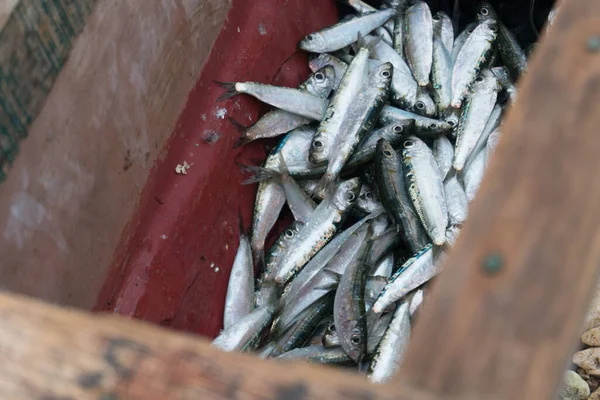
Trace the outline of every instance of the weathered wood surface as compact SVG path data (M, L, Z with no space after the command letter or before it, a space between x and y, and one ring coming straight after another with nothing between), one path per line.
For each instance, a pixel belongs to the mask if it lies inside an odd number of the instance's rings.
M510 111L503 129L504 135L462 233L442 275L432 291L417 325L401 373L401 379L441 398L449 396L508 399L550 399L560 383L563 371L577 342L576 335L582 326L583 316L596 280L600 257L600 180L595 176L600 168L600 45L600 1L572 0L564 2L555 22L540 45L522 82L517 102ZM495 275L487 275L481 265L489 254L501 255L504 267Z
M125 1L99 0L83 31L79 37L43 108L31 127L7 180L0 185L0 251L0 287L35 296L49 301L89 308L93 306L120 235L136 206L141 189L166 139L171 132L225 18L231 2L220 0L193 0L178 2L155 0Z
M382 399L433 400L406 389L401 396L395 388L372 385L363 377L334 368L316 367L300 363L282 363L260 360L248 355L219 352L205 340L114 315L93 315L62 309L25 298L1 294L0 299L0 352L0 398L20 399L71 400L125 399L132 400L175 399L276 399L281 400L328 399Z
M20 142L27 136L29 127L40 111L72 48L97 0L2 0L0 4L0 183L3 182L9 169L18 153Z

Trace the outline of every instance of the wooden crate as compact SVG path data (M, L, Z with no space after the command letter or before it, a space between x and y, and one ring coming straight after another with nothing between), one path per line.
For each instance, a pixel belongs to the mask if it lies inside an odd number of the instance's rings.
M6 398L81 399L244 398L303 399L307 398L498 399L551 399L559 386L597 276L597 213L600 185L592 174L597 170L600 141L596 137L600 91L595 85L600 75L600 2L573 0L564 3L552 29L545 35L522 82L519 97L507 116L503 137L461 235L425 305L398 378L388 385L372 386L362 376L329 368L260 360L247 355L221 353L209 347L207 340L111 315L90 315L7 294L0 296L2 374L0 396ZM211 65L215 57L247 66L246 76L222 76L267 81L279 75L282 82L292 83L303 78L285 75L298 69L290 42L315 27L282 18L292 9L307 13L293 0L265 0L273 14L257 22L247 2L190 1L158 16L166 2L151 0L123 4L100 0L37 120L22 151L45 156L34 161L20 156L0 192L0 221L7 226L16 194L25 193L45 207L53 222L59 218L70 253L65 254L46 231L35 230L17 246L3 243L0 251L13 265L23 260L24 270L8 276L28 286L15 289L63 304L91 306L110 256L116 255L95 307L198 333L214 334L221 311L223 283L233 256L236 227L237 205L252 200L251 190L238 187L239 176L233 167L219 170L216 165L262 154L259 146L232 153L233 132L224 119L205 121L194 105L208 106L217 94L205 71L227 74L238 70L229 64ZM50 168L55 174L74 173L68 162L51 162L77 153L83 145L95 186L86 193L74 192L76 212L66 213L64 203L42 201L45 187L32 177L24 188L23 171L35 178ZM215 54L223 37L244 32L264 41L263 56L281 61L273 66L254 54ZM120 137L136 137L143 125L156 147L145 161L139 147L128 155ZM107 69L112 48L120 48L116 92L97 92L111 83ZM197 152L209 164L194 164L186 177L175 176L174 166ZM239 118L249 111L255 120L259 105L241 98L238 109L229 109ZM492 274L484 266L489 255L499 255L503 266ZM284 21L291 31L270 40L268 33ZM206 144L203 128L218 131L221 140ZM59 144L49 145L42 134L61 130ZM65 295L79 283L83 279L76 302ZM209 263L222 263L222 279L210 278L217 274ZM214 189L213 174L216 181L226 182L227 193ZM319 14L323 25L329 23L325 7ZM217 42L209 56L206 41ZM272 46L271 40L283 43L281 52ZM197 223L211 220L206 231ZM54 278L46 287L39 279ZM135 86L139 76L148 85Z

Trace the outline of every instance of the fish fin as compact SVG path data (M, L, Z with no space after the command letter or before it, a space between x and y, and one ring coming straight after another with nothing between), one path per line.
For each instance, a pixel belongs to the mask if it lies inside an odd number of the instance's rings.
M244 222L242 212L240 207L238 210L238 223L239 227L240 235L249 236L247 235L248 233L244 225Z
M223 87L226 91L220 96L217 98L217 102L225 100L235 96L239 94L235 87L236 83L232 82L224 82L215 80L213 81Z
M323 268L321 272L327 276L333 279L338 281L341 279L342 275L342 274L339 273L331 270L327 268Z
M255 175L243 181L242 184L245 185L263 181L270 179L274 179L280 182L281 178L281 173L272 169L262 167L252 166L244 166L245 172L249 172Z

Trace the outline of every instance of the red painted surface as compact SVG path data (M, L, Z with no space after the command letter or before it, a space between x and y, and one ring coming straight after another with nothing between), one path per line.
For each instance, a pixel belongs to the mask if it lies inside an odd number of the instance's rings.
M156 163L141 194L138 209L123 234L95 309L102 311L111 311L156 323L209 336L215 336L221 327L225 292L232 262L238 245L238 216L241 210L245 225L249 227L256 186L241 186L243 177L237 163L259 163L265 156L264 143L254 143L240 149L232 149L239 133L227 117L232 117L243 124L252 124L265 110L258 102L246 96L240 96L218 104L215 99L224 91L212 80L273 82L280 85L295 86L307 76L306 56L296 50L296 44L302 36L335 22L337 14L334 2L327 0L234 0L224 26L179 119L177 126L162 151L163 156ZM174 168L185 160L191 165L187 175L177 175ZM223 109L228 113L225 118L218 118Z

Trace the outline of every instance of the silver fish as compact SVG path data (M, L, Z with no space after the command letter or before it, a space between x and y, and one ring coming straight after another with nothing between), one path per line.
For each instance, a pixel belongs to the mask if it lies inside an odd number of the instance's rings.
M474 157L477 154L486 147L487 141L490 135L496 128L500 123L503 110L501 105L498 102L494 107L482 132L473 149L470 154L465 163L465 168L468 168Z
M491 158L500 139L501 133L501 127L499 126L491 133L489 137L487 142L486 147L484 150L486 154L486 165L490 163Z
M379 314L373 313L370 309L367 313L366 316L368 331L367 349L367 353L371 355L375 352L385 333L393 317L394 311L392 308L389 312L383 314Z
M393 252L390 253L383 257L376 263L373 266L370 273L371 276L380 276L388 278L392 275L392 271L395 264L395 260Z
M451 57L453 64L455 63L459 53L465 42L470 35L474 30L477 25L478 24L474 22L467 25L463 31L458 35L454 41L451 53Z
M384 105L379 118L381 123L385 125L395 123L409 119L415 120L415 135L427 138L434 138L450 130L451 126L447 122L440 120L429 118L387 105Z
M288 88L253 82L239 82L235 83L223 82L217 82L226 89L226 92L219 97L216 101L221 101L243 93L250 95L265 103L282 110L303 116L311 120L322 120L325 114L328 104L327 100L323 98L299 89Z
M321 190L317 189L317 195L322 198L326 197L326 192L338 177L344 166L362 140L365 134L373 129L381 109L388 95L392 76L392 63L385 63L376 69L368 76L362 91L350 106L345 119L340 126L340 130L336 136L333 147L330 153L327 168L321 180L320 186Z
M452 166L452 162L454 157L454 148L452 144L446 136L441 136L433 142L433 151L434 157L437 163L440 170L440 175L443 181L445 179Z
M360 192L359 197L353 209L353 214L361 216L365 216L375 212L379 212L381 213L385 212L385 208L382 205L376 190L367 184L363 184Z
M503 66L491 68L492 72L497 79L503 90L505 90L509 97L511 102L516 101L517 91L516 87L510 78L509 73L507 68Z
M515 79L525 72L527 65L527 56L519 44L515 37L505 25L499 21L498 17L490 2L486 1L483 1L480 7L477 17L480 20L494 19L498 21L498 37L497 41L498 52L503 62L511 72Z
M349 180L339 183L334 190L332 197L322 201L312 214L310 220L300 229L294 245L286 255L278 269L275 280L279 285L283 285L296 273L303 268L306 264L336 233L346 214L354 204L359 193L360 189L360 181L357 177Z
M477 78L470 93L458 124L456 146L453 163L453 167L459 172L463 169L468 158L482 134L496 103L497 98L498 84L496 78L489 71L485 71L482 75Z
M412 201L424 227L434 244L443 245L445 241L445 231L448 224L448 214L445 197L444 188L439 169L432 152L426 144L415 136L411 136L403 144L402 158L405 178Z
M347 46L356 41L359 36L363 37L384 24L395 14L394 10L388 9L359 16L343 22L334 25L317 32L307 35L304 39L300 41L299 46L303 50L316 53L323 53L338 50Z
M452 77L453 65L449 54L441 40L436 37L433 43L433 60L431 74L431 79L434 97L437 107L440 113L444 113L449 106L452 99Z
M316 72L322 68L327 66L331 66L334 70L334 77L333 90L337 90L344 75L348 67L346 63L338 58L332 55L324 53L325 54L320 54L315 58L309 61L309 67L311 71Z
M433 29L431 12L427 3L418 0L415 4L408 8L405 15L404 31L404 49L407 57L408 63L418 84L423 87L429 85L429 79L432 63L433 39Z
M257 139L275 137L288 132L311 122L311 120L303 116L278 109L275 109L268 112L249 128L241 127L243 133L236 143L236 147L245 144ZM329 65L324 65L314 72L298 89L323 98L327 98L334 87L336 76L334 67Z
M322 338L322 345L327 348L338 347L336 346L341 346L340 340L335 327L335 324L332 322L328 327L325 333Z
M394 24L393 37L394 35L393 46L394 50L400 55L404 55L404 26L405 10L397 12L396 16L394 19Z
M309 159L313 163L317 164L325 162L328 158L335 141L336 137L340 130L343 123L347 117L347 113L351 106L362 89L367 69L368 49L361 48L350 64L343 78L339 88L335 93L331 101L324 118L317 130L312 142Z
M479 24L468 37L458 54L453 70L452 77L452 90L453 96L451 105L456 108L461 107L463 98L467 95L470 86L475 80L481 68L485 63L489 55L497 35L497 24L495 20L490 19Z
M224 351L239 351L252 350L258 341L263 330L267 327L270 322L274 312L274 308L268 307L257 308L249 314L242 318L238 322L224 330L213 340L212 345Z
M285 143L281 149L281 153L288 169L288 170L292 176L301 175L314 166L308 160L312 139L316 132L316 128L309 126L302 126L290 132L285 138ZM270 168L280 169L279 156L276 155L275 166Z
M314 345L293 350L276 357L277 360L303 360L311 363L320 364L332 364L345 365L354 363L341 347L326 348L321 345Z
M241 228L238 248L230 274L224 310L224 328L226 329L237 322L252 311L254 303L254 270L252 258L252 250L248 239Z
M450 225L462 224L466 219L468 215L468 201L465 192L454 171L445 181L444 184L445 195Z
M466 196L468 201L471 202L475 197L483 178L485 172L486 162L486 151L480 151L473 159L473 160L469 166L469 168L464 171L463 178Z
M410 338L410 319L409 306L408 302L403 302L398 306L390 323L379 345L375 355L370 365L368 379L374 383L383 383L389 381L397 372L408 345Z
M428 281L440 272L439 267L435 265L433 254L434 253L432 245L427 246L405 262L401 268L394 274L374 304L372 310L376 313L380 313L415 289Z
M341 345L344 350L353 360L357 361L362 360L366 353L367 335L367 327L363 315L365 311L364 297L366 278L366 269L364 263L367 251L363 251L363 257L353 260L346 268L345 272L342 276L335 295L334 304L334 322L340 338ZM365 245L369 246L369 242Z
M281 330L288 327L299 314L316 301L337 287L340 278L339 277L344 274L349 265L361 259L367 249L366 242L368 231L368 226L362 226L347 240L337 254L331 259L326 268L320 271L308 282L303 286L293 298L288 294L282 300L281 305L283 310L280 315L276 327Z
M424 290L425 289L421 288L415 291L410 300L409 307L409 313L412 319L413 317L421 306L423 302L424 298Z
M451 54L453 49L454 37L454 31L452 21L448 15L441 11L435 14L432 18L433 24L433 31L434 39L437 38L442 42L451 60Z
M317 273L323 269L340 250L348 239L360 228L367 222L377 217L379 213L374 213L360 220L342 232L337 235L310 260L310 261L286 287L282 300L286 306L295 299L299 292Z

